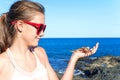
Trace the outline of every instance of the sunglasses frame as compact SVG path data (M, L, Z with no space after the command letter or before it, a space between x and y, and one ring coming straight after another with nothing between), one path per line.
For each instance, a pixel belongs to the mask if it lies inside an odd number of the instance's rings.
M31 26L36 28L37 30L36 34L39 35L41 32L42 30L44 32L46 28L46 25L44 24L40 24L32 22L26 20L22 20L23 22L29 25L31 25ZM14 21L10 24L14 24L18 21Z
M41 32L42 30L44 32L46 28L46 25L44 24L40 24L28 21L22 20L23 22L32 26L36 28L37 30L36 34L39 35Z

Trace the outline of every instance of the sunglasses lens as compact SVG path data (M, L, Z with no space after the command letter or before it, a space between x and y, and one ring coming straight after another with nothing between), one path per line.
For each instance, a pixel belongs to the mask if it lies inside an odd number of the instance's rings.
M38 34L43 30L44 33L46 26L44 25L40 25L40 26L37 31L37 35Z
M46 27L46 25L44 25L43 29L43 33L45 31Z

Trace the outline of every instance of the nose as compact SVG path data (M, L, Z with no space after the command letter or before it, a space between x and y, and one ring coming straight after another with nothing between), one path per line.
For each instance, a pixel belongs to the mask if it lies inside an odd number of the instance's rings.
M40 37L44 36L44 34L43 29L39 34Z

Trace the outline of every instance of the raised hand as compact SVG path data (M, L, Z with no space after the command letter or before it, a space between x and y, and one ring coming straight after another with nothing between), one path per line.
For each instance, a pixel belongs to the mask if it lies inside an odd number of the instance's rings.
M77 58L81 58L89 56L93 54L97 51L99 44L100 43L96 43L96 44L93 48L89 49L89 47L83 47L76 50L72 51L73 52L73 56L75 56Z

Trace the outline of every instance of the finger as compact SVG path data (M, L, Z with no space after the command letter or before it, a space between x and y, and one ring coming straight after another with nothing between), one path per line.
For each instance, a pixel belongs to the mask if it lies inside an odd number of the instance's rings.
M90 49L90 47L85 47L88 49Z
M99 44L97 41L95 48L94 46L95 51L95 53L98 48Z
M85 54L85 56L89 56L93 54L92 53L90 50L89 52Z
M97 51L99 44L100 43L96 43L96 44L92 49L92 53L95 53Z
M99 42L97 42L96 45L96 50L98 48L99 44Z
M95 48L97 47L93 47L92 51L91 51L93 55L95 53L97 49Z

